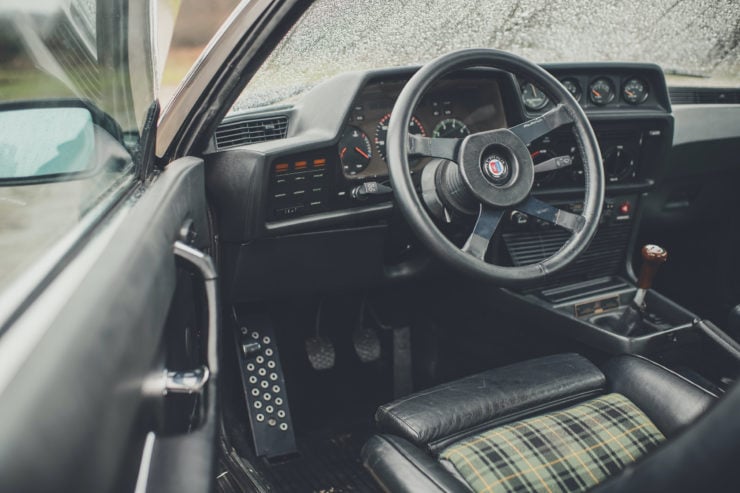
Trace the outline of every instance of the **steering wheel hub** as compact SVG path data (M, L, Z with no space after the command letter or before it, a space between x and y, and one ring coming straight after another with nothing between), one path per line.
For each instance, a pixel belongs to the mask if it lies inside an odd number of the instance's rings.
M531 190L534 180L534 166L529 152L525 144L509 129L499 129L470 135L462 144L460 169L463 179L475 198L482 202L495 207L508 207L516 204L525 199Z

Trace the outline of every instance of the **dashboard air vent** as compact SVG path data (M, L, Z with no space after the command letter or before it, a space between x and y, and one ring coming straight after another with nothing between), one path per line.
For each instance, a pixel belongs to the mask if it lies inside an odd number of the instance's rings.
M672 104L740 104L740 89L704 88L672 87L669 90L670 97Z
M235 119L222 122L219 126L215 133L216 147L219 150L266 141L286 138L287 133L288 121L287 117L282 115L255 119L254 118L246 119Z

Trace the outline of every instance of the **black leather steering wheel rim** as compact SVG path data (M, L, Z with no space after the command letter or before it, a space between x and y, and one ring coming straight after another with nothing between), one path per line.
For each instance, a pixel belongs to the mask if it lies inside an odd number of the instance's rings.
M507 52L490 49L464 49L446 54L422 66L407 83L396 101L389 124L387 144L389 174L398 207L419 239L438 257L459 271L504 286L518 285L539 281L573 262L589 244L597 229L603 203L605 187L602 161L597 139L585 113L569 92L553 76L532 62ZM446 74L471 67L490 67L519 75L538 85L559 105L550 112L556 119L560 116L572 120L575 137L584 166L585 193L583 210L576 224L568 224L572 234L563 247L554 255L539 263L522 266L502 266L491 264L461 249L453 243L439 230L418 196L409 170L408 153L414 142L409 140L407 123L425 92L433 83ZM575 215L556 209L554 223L561 216L570 218ZM538 117L522 124L543 126ZM482 205L479 224L486 209L491 207ZM431 149L434 143L428 139L425 143ZM535 205L548 205L532 199Z

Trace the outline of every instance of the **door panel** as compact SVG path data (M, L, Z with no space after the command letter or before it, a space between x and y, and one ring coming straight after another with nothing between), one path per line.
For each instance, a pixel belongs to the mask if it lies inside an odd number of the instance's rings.
M152 375L161 375L166 348L163 333L176 285L176 260L172 249L186 220L192 220L197 239L192 246L206 249L208 236L203 166L200 159L184 158L170 164L147 188L134 191L106 220L73 259L0 338L0 491L107 491L132 489L139 473L142 488L149 481L158 481L157 491L167 491L167 478L200 476L190 491L207 491L213 474L213 446L215 435L216 387L215 370L208 385L205 422L199 429L177 436L150 439L144 473L122 469L132 455L141 457L148 432L157 433L155 417L148 415L159 406L146 403L142 387ZM170 460L184 454L199 456L200 469L193 472L191 463ZM166 449L170 459L163 465L160 453ZM192 468L187 476L182 467Z

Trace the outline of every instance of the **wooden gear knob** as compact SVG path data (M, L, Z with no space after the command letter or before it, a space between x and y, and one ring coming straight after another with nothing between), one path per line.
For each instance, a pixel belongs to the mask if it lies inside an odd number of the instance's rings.
M653 244L648 244L643 247L641 251L643 259L643 263L641 267L640 274L638 280L638 288L645 289L650 289L652 285L658 269L667 259L667 251L661 247Z

